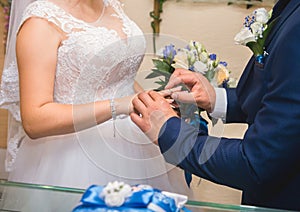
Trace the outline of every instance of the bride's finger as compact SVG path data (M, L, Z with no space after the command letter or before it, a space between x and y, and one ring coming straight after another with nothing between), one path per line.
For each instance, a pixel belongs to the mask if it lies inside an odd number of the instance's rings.
M162 90L158 92L161 96L166 97L171 95L172 94L172 90L170 89L165 89L167 90Z
M172 88L159 91L158 93L162 95L164 97L170 96L173 92L177 92L182 90L182 86L178 86L173 88Z
M166 101L170 104L171 104L176 100L172 99L166 99Z

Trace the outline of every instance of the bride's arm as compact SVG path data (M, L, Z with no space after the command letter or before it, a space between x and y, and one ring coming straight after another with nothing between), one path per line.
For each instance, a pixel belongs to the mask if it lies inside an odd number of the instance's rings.
M144 88L136 81L134 81L134 91L137 93L143 92L144 90Z
M65 134L88 128L105 121L112 117L110 104L109 100L95 102L83 105L68 105L55 103L53 99L54 86L57 58L57 50L63 38L63 34L54 27L44 20L36 18L31 18L24 23L18 34L17 41L17 56L20 84L20 98L21 114L23 126L27 134L32 138L38 138L47 136ZM130 98L127 97L125 102L124 99L114 99L117 114L129 113Z

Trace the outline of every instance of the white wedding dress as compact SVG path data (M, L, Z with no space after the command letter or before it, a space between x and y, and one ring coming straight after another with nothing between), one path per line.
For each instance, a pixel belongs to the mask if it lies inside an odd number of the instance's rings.
M116 121L110 120L85 130L70 134L48 137L32 140L26 135L22 138L19 148L15 150L17 144L9 145L9 151L17 152L8 163L13 167L9 176L9 180L13 181L79 188L85 189L92 184L104 185L111 181L117 180L132 184L148 184L159 189L185 194L191 196L191 192L186 184L183 171L166 163L157 146L153 144L131 120L129 116L118 116ZM57 69L55 79L54 96L55 102L74 105L87 103L130 95L134 93L133 85L135 76L145 53L146 42L140 29L123 12L120 2L116 0L104 0L105 8L102 15L96 22L88 23L76 18L52 2L45 0L40 0L33 3L26 9L22 23L32 17L36 17L48 20L51 25L65 34L66 38L58 49ZM74 115L75 127L81 128L76 123L76 117L82 115L74 106Z

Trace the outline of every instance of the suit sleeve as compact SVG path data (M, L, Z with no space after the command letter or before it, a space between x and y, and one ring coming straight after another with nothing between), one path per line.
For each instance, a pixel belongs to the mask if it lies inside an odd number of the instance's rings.
M238 100L236 92L236 88L228 88L226 89L227 97L227 106L226 119L226 123L245 123L246 119L246 116L244 112L242 111L241 106Z
M243 189L246 185L250 185L254 183L252 179L256 178L254 173L243 150L242 141L238 139L233 139L219 138L208 136L201 130L197 130L178 118L174 117L166 122L161 131L159 139L159 146L164 157L165 157L166 161L190 172L191 173L204 178L220 184L224 184L239 189ZM237 171L238 166L241 170ZM249 175L254 175L250 177Z

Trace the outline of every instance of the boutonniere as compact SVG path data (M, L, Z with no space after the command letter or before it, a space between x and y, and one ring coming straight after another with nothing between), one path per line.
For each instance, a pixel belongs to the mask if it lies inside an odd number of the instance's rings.
M243 45L249 47L253 53L256 57L256 61L261 64L263 65L264 63L265 58L268 54L265 50L265 42L270 32L276 21L276 19L275 18L272 22L268 23L272 15L272 9L269 13L265 8L261 8L254 10L251 14L246 17L245 16L245 21L243 27L240 32L236 35L234 39L236 44Z

